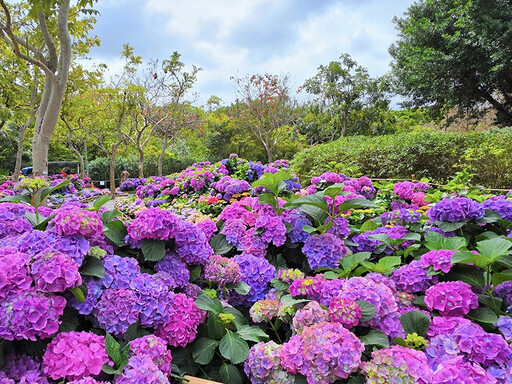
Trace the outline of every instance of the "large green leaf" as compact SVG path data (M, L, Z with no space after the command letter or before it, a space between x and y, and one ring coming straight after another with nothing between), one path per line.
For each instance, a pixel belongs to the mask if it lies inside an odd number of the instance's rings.
M5 196L1 198L0 197L0 202L10 202L17 203L24 202L30 204L31 202L30 196L28 195L15 195L11 196Z
M381 331L375 330L371 330L368 334L360 337L360 341L366 346L375 346L385 348L389 348L389 340L388 336Z
M489 258L485 256L480 254L476 255L472 252L468 251L459 251L452 256L451 261L452 264L472 264L481 268L485 269L491 262Z
M416 333L420 336L425 337L427 336L427 332L430 326L430 320L428 316L424 313L418 310L414 310L401 315L400 320L403 328L407 334Z
M221 319L216 315L215 314L210 312L208 315L207 324L207 331L208 337L217 340L219 340L224 336L225 332L225 326Z
M210 245L212 248L214 253L218 255L224 255L230 252L233 247L233 245L227 242L226 237L224 234L215 234L210 241Z
M376 310L374 305L366 301L360 300L358 300L357 303L361 309L362 313L362 317L361 317L360 321L363 322L371 321L375 316Z
M110 221L104 225L104 235L109 239L115 244L120 247L126 245L125 238L127 234L127 230L124 224L121 220L114 220Z
M91 256L86 256L79 271L82 276L91 276L101 278L105 278L105 268L102 261L99 258Z
M318 195L306 195L294 200L291 202L285 204L283 208L287 208L291 209L301 207L305 205L314 207L318 208L327 213L328 213L329 209L329 205L324 198Z
M219 341L208 338L201 338L193 342L192 349L192 356L195 362L202 365L206 365L210 363L214 355L216 349L219 344Z
M483 287L485 282L484 272L480 269L471 265L456 264L450 271L447 275L447 278L451 281L455 281L459 280L467 283L473 286L479 287Z
M243 380L238 368L231 364L227 364L223 362L219 369L218 376L219 380L223 383L236 384L242 384Z
M99 211L101 207L109 201L111 200L112 196L110 195L104 195L99 197L94 201L93 206L93 208L97 211Z
M493 261L498 259L500 256L508 254L509 250L512 246L512 242L503 238L493 238L488 240L484 240L477 243L477 248L480 253Z
M455 231L460 228L464 226L467 222L454 222L456 223L448 222L436 221L435 223L438 228L445 232L450 232Z
M365 199L355 198L357 199L349 199L339 205L338 211L341 213L352 209L373 208L378 208L377 204L372 201Z
M207 310L205 311L210 311L217 315L223 312L223 308L222 304L219 299L214 299L212 298L202 291L201 291L195 301L196 306L200 309Z
M56 190L66 186L69 185L71 181L68 179L66 179L54 186L52 186L46 187L41 189L40 196L40 200L43 201L53 192Z
M146 261L158 261L164 258L166 250L165 242L159 240L145 239L142 243L142 252Z
M243 362L247 357L249 353L249 346L246 341L241 338L237 333L234 333L227 329L226 335L222 338L220 342L219 347L220 352L223 357L230 360L234 364L238 364Z
M241 338L248 341L258 342L263 341L268 341L269 337L262 329L257 326L252 326L247 325L240 327L237 331Z
M357 253L350 255L345 256L341 262L341 264L342 268L346 271L352 271L356 266L370 258L371 254L370 252L359 252L361 253Z
M470 319L477 322L487 324L494 324L497 322L498 318L495 312L489 308L484 307L480 307L468 312L470 313L466 316Z

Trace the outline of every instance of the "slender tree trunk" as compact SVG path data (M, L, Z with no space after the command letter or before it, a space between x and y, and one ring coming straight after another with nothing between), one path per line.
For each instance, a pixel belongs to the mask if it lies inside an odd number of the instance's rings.
M139 148L139 161L138 170L139 178L143 178L144 176L144 167L143 169L144 163L144 154L143 150Z
M165 154L168 144L168 138L166 137L163 138L162 148L158 161L158 176L163 176L163 162Z
M84 159L82 155L79 150L76 149L72 144L68 142L68 144L71 150L77 157L79 163L80 171L80 178L84 179L85 174L85 170Z
M115 161L116 157L117 149L121 142L118 141L117 143L113 144L112 149L110 160L110 192L113 199L115 198L115 192L116 188L115 179Z

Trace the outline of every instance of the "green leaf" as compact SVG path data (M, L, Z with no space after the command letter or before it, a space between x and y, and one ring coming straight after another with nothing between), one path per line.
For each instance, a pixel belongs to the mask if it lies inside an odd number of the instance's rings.
M117 210L113 210L111 211L106 211L102 213L101 218L101 219L104 225L105 224L109 222L115 218L121 215L121 214L122 213Z
M469 251L459 251L452 256L451 261L452 264L472 264L481 268L484 269L491 263L491 260L485 256L480 254L476 255Z
M282 296L281 301L281 302L284 306L289 307L293 306L296 304L303 303L311 301L307 299L295 299L289 294Z
M365 199L355 198L357 199L349 199L339 205L339 211L340 213L353 209L371 208L375 208L379 207L372 201Z
M99 197L94 201L93 206L94 210L99 211L101 207L109 201L112 199L111 195L104 195Z
M246 295L250 292L251 288L247 283L243 282L238 282L240 283L237 283L234 289L235 291L236 292L241 295Z
M218 376L219 380L223 383L236 384L243 384L243 380L238 368L231 364L227 364L223 362L219 369Z
M146 336L150 334L150 332L145 329L140 328L139 326L139 322L137 320L137 322L130 324L130 325L127 329L124 335L124 341L127 342L134 340L141 337Z
M242 313L236 309L232 307L227 307L225 308L224 308L223 312L227 314L231 314L235 316L235 320L234 321L235 325L238 329L248 324L248 321Z
M121 362L121 349L120 345L111 334L107 332L105 335L105 348L108 355L112 360L117 367Z
M207 325L207 331L208 337L217 340L219 340L224 336L225 332L225 326L218 316L211 312L208 314Z
M165 242L159 240L145 239L142 243L142 252L146 261L158 261L164 258L166 250L165 246Z
M226 335L222 338L220 342L219 347L220 352L223 357L230 360L234 364L238 364L243 362L247 357L249 353L249 346L246 341L241 338L237 333L234 333L227 329Z
M316 195L309 195L303 196L288 203L287 203L282 207L286 208L291 209L304 206L304 205L318 208L327 213L329 212L329 205L322 196Z
M502 218L500 214L493 210L487 209L485 209L485 214L483 218L477 221L480 223L493 223L497 222Z
M222 304L219 299L213 299L206 294L202 291L201 291L195 301L196 306L200 309L207 310L205 311L210 311L217 315L223 312L223 308Z
M478 287L483 287L485 283L484 272L480 269L476 267L469 265L459 265L454 266L446 276L450 281L455 281L459 280L467 283L473 286Z
M366 382L366 380L364 376L360 375L356 376L351 376L348 381L347 384L365 384Z
M308 205L302 205L300 208L301 211L312 218L315 225L319 226L323 224L328 217L328 213L322 209L314 206Z
M262 205L269 205L273 207L277 206L277 202L275 198L275 195L271 193L264 193L258 196L258 203Z
M237 332L242 339L249 341L257 342L264 341L268 341L269 337L262 329L257 326L252 326L246 325L237 329Z
M56 190L69 185L71 181L68 179L66 179L56 185L55 186L42 188L40 194L40 201L42 201L46 199L50 194Z
M340 194L343 190L344 186L342 183L337 183L333 185L328 187L323 191L320 193L324 196L327 196L333 199L334 200L336 196Z
M458 222L454 223L448 222L436 221L435 223L438 228L445 232L450 232L455 231L460 228L464 226L467 222Z
M362 311L362 316L360 320L361 322L365 322L370 321L375 317L376 310L374 305L366 301L361 300L357 300L357 304L358 304Z
M0 202L10 202L17 203L24 202L30 204L31 202L30 196L28 195L14 195L12 196L7 196L0 198Z
M492 238L494 239L484 240L477 243L477 248L480 253L493 261L497 259L501 256L509 253L509 250L512 246L512 242L503 238Z
M493 285L496 286L506 281L512 281L512 274L508 273L496 273L496 272L492 274L491 280Z
M369 346L373 345L379 347L385 348L389 348L389 340L388 336L381 331L375 330L371 330L368 334L359 338L362 343L366 345L364 346Z
M230 252L233 247L233 245L227 242L226 237L224 234L215 234L210 241L210 245L212 248L214 253L218 255L224 255Z
M480 307L468 312L470 313L466 316L470 319L477 322L485 324L494 324L497 322L498 318L495 312L489 308L484 307Z
M109 239L115 244L120 247L126 245L125 240L126 234L127 236L127 231L125 226L121 220L115 220L109 222L104 225L104 235Z
M219 344L218 340L214 340L209 338L201 338L193 342L192 349L192 356L195 362L202 365L206 365L210 363L214 355L216 349Z
M352 271L356 266L370 258L371 254L370 252L359 252L361 253L357 253L350 255L345 256L341 262L341 264L342 268L346 271Z
M363 225L359 228L362 233L375 230L379 227L377 223L376 224L373 220L369 220L362 224Z
M76 300L78 303L82 303L85 302L85 297L87 292L87 288L82 284L82 285L72 288L70 288L70 290L73 294L75 296Z
M290 286L286 283L278 279L272 279L271 282L272 287L279 291L287 291L289 287Z
M102 261L99 258L91 256L86 256L79 271L82 276L91 276L101 278L105 278L105 268Z
M427 336L427 332L430 326L430 320L428 316L424 313L418 310L414 310L401 315L400 320L403 328L407 334L416 333L420 336L425 337Z

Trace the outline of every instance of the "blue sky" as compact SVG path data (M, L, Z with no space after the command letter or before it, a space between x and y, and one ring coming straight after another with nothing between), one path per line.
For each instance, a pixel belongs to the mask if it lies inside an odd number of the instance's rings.
M195 65L202 68L194 89L200 95L197 104L204 104L211 95L220 96L226 105L234 100L236 93L231 76L242 77L247 74L268 73L290 76L292 86L296 88L303 84L304 80L314 75L319 65L338 59L342 53L348 53L360 64L367 68L372 76L379 76L387 72L390 59L387 48L397 39L392 18L403 14L412 0L210 0L100 0L95 7L101 12L94 31L102 42L101 47L93 49L90 55L93 61L106 63L112 72L119 72L122 67L121 51L123 43L129 43L143 59L164 59L174 51L179 51L186 66Z

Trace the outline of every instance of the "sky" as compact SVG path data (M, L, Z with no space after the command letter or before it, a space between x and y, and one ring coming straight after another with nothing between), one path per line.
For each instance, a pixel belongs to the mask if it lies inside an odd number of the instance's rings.
M196 104L204 105L211 95L220 96L225 106L235 100L236 94L235 82L229 78L266 73L289 76L292 87L296 89L308 78L316 74L319 66L338 60L341 54L348 53L374 77L385 74L389 68L390 59L388 48L396 40L397 34L392 20L394 16L401 16L414 0L100 0L95 7L100 13L94 32L101 39L101 46L90 51L91 62L107 64L111 73L120 73L124 62L120 56L123 44L129 43L143 60L168 58L175 50L181 54L181 61L190 69L192 65L202 67L193 90L199 94Z

